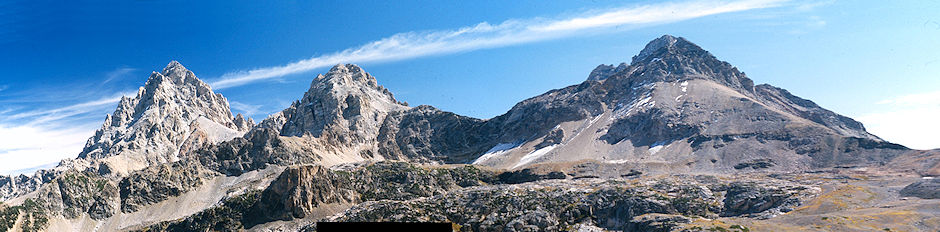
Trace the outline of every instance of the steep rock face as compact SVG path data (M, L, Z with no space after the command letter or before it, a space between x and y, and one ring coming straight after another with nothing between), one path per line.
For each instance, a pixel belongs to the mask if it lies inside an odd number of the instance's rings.
M405 111L401 111L390 114L385 119L379 132L377 153L389 159L408 160L421 162L438 161L449 163L465 163L474 158L481 152L492 146L498 128L486 123L482 120L439 110L431 106L423 105Z
M78 157L82 159L100 161L107 168L99 168L100 171L125 173L151 165L179 160L179 154L187 149L207 143L224 141L241 135L252 123L240 116L233 117L227 101L222 95L214 93L209 86L174 60L160 73L154 71L134 98L123 97L113 114L107 116L103 125L88 142Z
M208 170L194 162L180 161L171 163L153 165L139 171L134 172L120 181L118 187L121 201L120 208L122 212L127 213L133 212L144 206L162 201L174 196L178 196L203 184L204 181L218 174Z
M77 172L71 171L60 175L53 181L43 186L38 193L38 202L43 205L46 211L50 212L54 215L60 215L68 219L80 217L85 214L89 215L93 219L101 219L109 217L117 213L117 206L113 203L117 202L118 192L116 187L106 179L92 173L86 172Z
M320 166L302 166L300 167L287 169L261 193L260 201L249 213L254 220L253 224L270 220L289 220L295 218L303 218L311 214L320 206L326 204L347 204L357 202L359 197L358 193L351 188L351 183L347 180L348 176L338 176L327 168Z

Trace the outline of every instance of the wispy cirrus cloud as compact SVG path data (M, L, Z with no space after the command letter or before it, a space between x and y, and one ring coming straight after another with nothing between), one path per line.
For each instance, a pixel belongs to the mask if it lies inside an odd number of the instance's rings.
M249 116L253 115L259 111L263 105L259 105L247 104L235 101L230 101L230 104L231 108L235 110L244 112L246 115L244 116Z
M133 96L131 92L124 92L107 97L81 102L61 107L22 111L7 109L0 111L0 174L19 174L35 170L33 167L46 167L63 159L75 157L81 150L85 142L99 126L104 117L100 112L113 108L123 95Z
M5 119L4 121L14 121L22 119L29 119L23 124L32 125L37 125L44 124L71 117L92 112L96 112L103 108L110 108L122 98L122 96L133 96L134 93L128 92L124 92L111 96L57 108L36 110L21 112L9 115L3 115Z
M123 67L122 68L118 68L109 72L105 75L106 79L101 83L104 84L129 76L135 71L137 71L137 69L135 68Z
M786 0L751 0L729 1L697 1L664 3L601 11L593 11L574 17L555 19L540 18L521 20L508 20L495 25L485 22L471 26L450 30L400 33L357 47L330 54L310 58L279 66L259 68L225 74L210 84L216 89L221 89L238 86L257 81L270 79L309 71L313 69L331 66L339 63L362 62L376 62L400 60L426 56L461 52L563 38L598 32L603 30L616 31L626 28L675 22L710 15L778 6Z
M75 157L80 152L86 140L92 135L88 133L98 127L90 122L82 125L71 125L67 127L55 127L35 125L20 125L0 124L0 162L0 174L32 174L24 172L34 170L30 167L47 166L52 163L58 163L62 158Z

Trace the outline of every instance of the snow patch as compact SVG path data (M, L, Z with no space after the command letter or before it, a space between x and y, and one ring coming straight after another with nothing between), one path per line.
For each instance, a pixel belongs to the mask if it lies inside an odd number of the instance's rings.
M640 101L633 105L638 106L642 106L648 103L649 103L652 98L651 96L645 98L640 100Z
M517 164L512 167L513 169L522 166L531 162L545 155L552 150L558 145L556 144L554 145L547 146L537 150L531 152L522 157Z
M200 128L208 135L209 139L212 143L218 143L231 140L231 139L242 136L246 132L240 132L224 126L205 117L201 116L196 119Z
M609 160L605 161L605 163L612 164L621 164L629 162L629 160L623 159L618 159L616 160Z
M648 149L651 155L656 153L660 151L664 146L667 143L663 141L659 141L651 145L649 149Z
M597 115L599 116L594 117L590 122L588 126L589 127L596 123L597 121L601 119L601 115Z
M507 153L512 149L519 145L515 143L500 143L490 149L482 155L472 162L472 164L479 164L491 158L503 155Z

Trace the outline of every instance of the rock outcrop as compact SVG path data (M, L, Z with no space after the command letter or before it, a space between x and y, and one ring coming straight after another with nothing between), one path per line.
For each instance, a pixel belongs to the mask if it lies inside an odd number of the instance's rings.
M218 174L201 166L197 163L186 161L179 161L177 162L153 165L139 171L134 172L120 181L118 185L121 202L121 211L126 213L133 212L142 207L151 204L163 201L171 197L177 196L203 184L208 179Z
M899 192L901 196L912 197L916 197L924 199L940 199L940 179L924 179L913 183L903 188Z
M80 217L86 214L93 219L102 219L107 218L115 214L120 209L113 203L117 202L118 196L118 192L117 187L107 180L94 173L69 171L60 175L53 181L45 185L39 190L37 200L40 204L44 206L45 210L53 215L59 215L70 219Z
M781 195L780 202L799 202L817 192L798 183L775 180L744 182L727 182L708 176L662 176L631 182L597 179L567 180L549 180L504 184L492 177L502 174L476 169L469 166L450 168L423 168L400 162L381 162L357 167L332 170L317 166L303 166L288 169L263 192L234 197L219 206L182 220L154 226L149 230L172 230L179 227L200 230L207 228L241 228L264 229L263 222L304 218L297 227L276 227L282 230L313 230L316 226L313 222L325 220L336 221L454 222L463 231L553 231L585 225L606 230L637 231L652 230L667 231L689 222L694 217L715 217L729 210L739 210L737 205L725 205L725 202L737 202L742 196L766 196L770 189L789 189L786 195ZM779 214L783 205L768 201L750 213ZM329 209L328 204L343 205L334 216L315 215L310 212ZM238 223L224 218L242 218ZM216 214L223 211L231 213L227 215ZM268 218L260 222L251 219ZM751 201L767 200L762 197Z
M310 165L291 167L285 170L264 191L247 193L227 200L223 205L203 212L183 220L156 225L152 229L173 231L177 228L190 228L187 230L201 230L207 228L228 228L241 229L272 221L328 216L359 203L380 200L405 201L418 198L447 194L449 191L466 187L496 183L495 173L478 169L472 166L426 168L404 162L380 162L376 163L361 163L332 170L318 165ZM219 212L229 212L218 216Z

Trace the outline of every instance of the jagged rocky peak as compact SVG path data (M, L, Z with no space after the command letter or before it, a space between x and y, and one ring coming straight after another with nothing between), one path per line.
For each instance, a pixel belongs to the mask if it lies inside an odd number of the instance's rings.
M634 56L630 65L630 77L642 79L649 83L656 82L673 82L681 80L698 79L711 80L739 91L746 95L752 95L754 91L754 83L747 76L729 63L719 60L709 52L682 37L675 37L668 34L649 42L646 46L638 55Z
M633 63L643 60L663 49L669 49L674 47L677 42L691 43L683 38L677 38L673 36L669 35L664 35L660 37L649 42L639 54L633 57Z
M287 136L300 136L308 134L318 137L322 136L324 130L330 127L336 127L332 136L337 137L348 137L338 131L361 131L374 136L386 114L390 112L409 109L402 103L397 101L391 92L382 86L378 85L376 79L370 74L362 70L359 66L352 64L340 64L333 67L325 74L320 74L313 80L309 89L302 98L276 117L268 118L274 121L283 121L283 127L279 134Z
M113 167L107 169L128 170L136 170L155 163L161 163L177 160L177 155L188 151L180 147L186 143L190 149L203 143L222 141L239 136L252 126L253 122L240 115L233 117L226 99L220 94L214 93L210 86L196 77L193 73L176 61L172 61L160 72L153 72L134 97L123 96L113 114L106 116L102 127L88 141L79 158L92 160L115 156L125 156L129 159L118 161L110 160Z
M611 76L615 74L624 71L629 67L626 63L620 63L618 66L602 64L597 66L593 71L589 74L588 81L598 81L606 79Z
M254 121L250 118L248 118L244 117L241 113L238 113L235 117L233 122L238 130L241 131L246 131L250 129L254 125Z
M359 94L359 92L369 95L374 95L375 99L384 103L399 104L395 99L392 93L382 86L378 84L374 76L366 72L356 64L338 64L333 67L325 74L318 75L316 79L312 81L310 89L307 93L308 95L316 89L326 89L338 94L344 94L344 90L354 91L352 92L345 92L345 94Z

